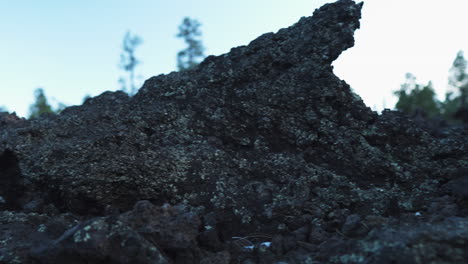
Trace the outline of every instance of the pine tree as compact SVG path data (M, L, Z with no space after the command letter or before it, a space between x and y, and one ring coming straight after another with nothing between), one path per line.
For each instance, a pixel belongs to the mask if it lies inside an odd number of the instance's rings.
M137 90L135 83L135 68L140 62L135 56L135 51L138 46L142 44L142 40L138 35L133 35L128 31L125 36L123 41L121 59L119 67L128 72L129 76L128 81L128 86L126 80L122 77L118 80L121 85L121 89L125 91L131 95L135 94Z
M185 17L182 23L179 27L179 32L177 37L182 38L188 46L187 48L181 51L177 55L177 66L180 71L187 70L191 69L198 65L204 57L204 48L202 42L198 39L202 34L199 28L202 25L196 20Z
M412 115L418 112L424 112L428 117L440 115L440 102L436 99L436 95L433 88L432 82L430 82L424 86L416 83L416 78L412 73L407 73L405 83L401 85L401 89L393 93L398 97L398 102L396 103L395 108L401 111Z
M30 107L30 113L29 118L33 118L38 117L43 114L46 113L54 113L53 109L52 108L49 104L46 97L43 88L39 88L35 90L35 101Z
M453 117L457 111L463 108L468 108L468 74L466 73L467 67L467 61L465 60L463 51L459 51L457 54L455 59L450 70L449 80L449 85L452 89L452 91L446 93L446 98L442 105L444 114L447 118L453 118Z
M449 121L453 122L455 121L454 116L456 112L460 109L460 96L455 96L450 92L446 94L445 99L441 104L441 111L444 118Z

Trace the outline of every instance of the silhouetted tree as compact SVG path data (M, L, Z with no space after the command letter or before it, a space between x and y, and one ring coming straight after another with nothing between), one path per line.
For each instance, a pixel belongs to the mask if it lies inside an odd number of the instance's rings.
M201 25L198 21L194 19L190 19L189 17L185 17L182 23L179 27L179 32L176 36L184 40L188 47L177 54L177 66L180 71L187 70L191 69L198 65L204 57L204 48L200 39L198 39L202 34L199 28Z
M442 108L444 116L448 119L453 119L455 115L459 110L468 108L468 104L467 100L468 94L468 74L466 73L467 67L467 62L464 57L463 51L459 51L457 54L455 59L449 72L449 77L448 82L450 87L452 88L451 91L447 92L445 100L442 104Z
M131 95L135 94L137 90L135 83L135 68L140 62L135 56L135 51L136 47L143 43L142 39L138 35L133 35L128 31L124 38L122 47L123 49L120 62L119 67L128 72L129 76L128 81L128 86L126 80L122 77L118 80L121 85L121 89L125 91Z
M29 118L39 117L41 114L48 113L54 113L53 109L52 108L48 102L43 89L39 88L35 90L35 101L30 107L30 113Z
M460 100L461 98L459 95L454 97L453 92L447 92L445 96L445 100L441 103L441 112L444 118L449 121L455 121L454 115L460 108L461 104Z
M458 94L461 98L460 99L461 106L464 106L466 103L466 99L468 92L468 74L466 73L467 65L467 61L465 60L463 51L459 51L457 54L455 59L450 70L449 84Z
M409 114L413 114L417 112L423 112L429 116L433 116L440 115L440 102L436 99L436 95L432 86L432 82L430 82L425 86L416 83L416 79L414 75L410 73L406 73L406 80L404 84L402 84L400 90L393 93L398 97L398 102L396 103L395 108L401 111Z

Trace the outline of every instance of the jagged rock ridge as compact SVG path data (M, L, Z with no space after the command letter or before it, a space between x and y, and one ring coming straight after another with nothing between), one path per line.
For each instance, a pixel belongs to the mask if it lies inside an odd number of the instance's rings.
M103 263L200 263L272 263L283 260L302 264L307 259L334 263L382 262L388 251L405 252L394 257L397 262L407 257L457 261L464 256L462 244L467 241L466 194L460 186L466 186L467 149L465 132L455 132L442 138L435 138L401 114L388 111L379 116L364 105L345 82L334 76L331 64L343 51L354 45L353 33L359 26L361 4L345 0L324 6L289 28L263 35L246 46L235 48L225 55L208 57L195 70L158 76L147 80L138 94L130 98L122 92L108 92L86 101L82 106L70 107L57 116L51 115L32 120L22 120L10 115L0 115L0 195L4 200L0 221L5 228L0 235L6 246L0 253L0 260L9 263L15 258L42 263ZM437 236L453 242L444 249L451 254L432 255L410 249L412 241L428 251L438 245ZM271 247L247 249L241 241L257 244L264 241L272 242ZM415 233L404 240L392 241L391 232L406 234L413 228Z

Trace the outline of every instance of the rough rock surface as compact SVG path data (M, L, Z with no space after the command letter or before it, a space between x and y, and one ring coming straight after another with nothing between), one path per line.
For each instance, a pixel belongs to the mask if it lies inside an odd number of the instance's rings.
M233 48L228 54L208 57L194 70L157 76L146 81L140 92L131 98L122 92L106 92L77 106L67 108L59 115L48 115L27 121L6 113L0 113L0 263L428 263L465 263L468 258L468 166L467 131L460 128L433 135L423 126L398 112L384 111L380 116L371 111L344 81L335 76L331 64L342 52L354 45L353 33L359 26L361 5L349 0L341 0L322 7L289 28L262 35L247 46Z

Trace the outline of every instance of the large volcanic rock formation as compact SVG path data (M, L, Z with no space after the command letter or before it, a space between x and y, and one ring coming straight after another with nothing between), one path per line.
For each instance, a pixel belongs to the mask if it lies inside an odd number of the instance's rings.
M131 98L122 92L106 92L77 106L67 108L60 114L25 120L3 112L0 119L0 263L159 263L430 263L461 263L467 258L468 228L468 156L466 131L454 129L434 137L423 127L397 112L385 111L381 116L370 110L345 82L335 76L331 64L344 50L354 45L353 33L359 26L361 5L349 0L341 0L322 7L289 28L262 35L247 46L233 48L228 54L208 57L194 70L157 76L146 81L140 92Z

